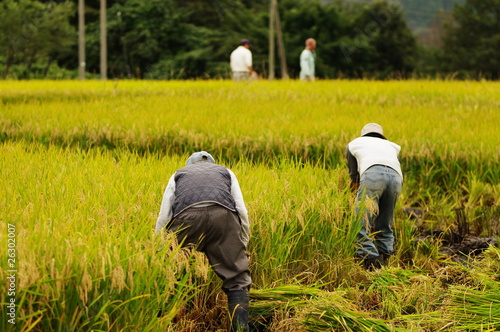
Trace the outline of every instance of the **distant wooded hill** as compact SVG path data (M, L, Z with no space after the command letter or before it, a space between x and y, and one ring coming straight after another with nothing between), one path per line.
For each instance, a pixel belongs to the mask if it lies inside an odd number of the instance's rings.
M419 1L411 0L401 0L400 2L406 17L408 25L414 32L418 33L422 29L429 27L440 11L443 10L450 13L456 3L463 3L463 0L417 0Z
M430 27L440 11L443 10L450 13L455 4L465 2L462 0L391 0L388 1L392 3L400 3L406 18L409 28L417 35L425 31L429 27ZM347 2L364 2L368 3L375 0L343 0ZM337 1L338 0L321 0L325 3Z

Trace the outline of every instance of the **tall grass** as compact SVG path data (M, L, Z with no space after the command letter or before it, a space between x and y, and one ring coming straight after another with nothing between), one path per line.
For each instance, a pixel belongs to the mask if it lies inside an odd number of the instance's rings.
M107 147L122 146L140 151L159 151L163 153L183 153L202 146L230 160L237 158L266 161L272 156L287 155L310 160L322 160L327 163L338 162L346 143L357 135L365 122L376 121L384 125L389 138L404 145L403 157L411 161L412 157L432 159L438 158L446 167L459 167L445 161L470 162L475 159L498 161L496 145L499 139L493 124L498 122L499 95L500 89L499 83L414 81L400 82L329 81L308 85L297 82L256 82L250 85L235 85L231 82L218 81L204 82L157 82L147 81L85 82L33 82L5 81L0 83L3 106L1 122L3 139L21 138L69 146L78 145L84 147L102 145ZM493 178L498 180L498 171L491 169Z
M70 150L52 146L47 149L40 144L7 143L2 146L2 179L0 184L8 195L4 195L1 203L6 212L3 218L17 225L19 261L20 317L28 317L22 322L28 326L40 317L39 329L61 330L66 326L83 329L117 330L130 324L136 329L159 328L163 323L166 327L188 298L197 294L197 288L207 277L206 261L189 267L190 258L183 258L169 241L151 235L164 188L170 174L185 163L183 157L141 158L126 151L90 150ZM324 279L324 283L339 282L346 271L345 261L353 267L351 246L345 244L349 228L348 207L342 206L343 190L332 183L342 177L338 170L326 170L284 161L274 169L237 163L234 168L245 191L253 227L251 249L255 286L294 282L300 279L307 284ZM338 208L327 208L328 201L338 195ZM162 320L155 320L160 309L163 313ZM2 276L7 277L7 268L2 266ZM290 183L283 187L283 181Z
M151 163L128 154L120 154L118 159L113 158L106 152L65 151L58 148L42 148L38 145L9 144L1 146L1 185L5 193L1 199L3 215L2 234L7 234L5 222L14 223L16 227L18 274L17 284L18 326L35 326L35 331L98 330L120 330L127 326L131 329L156 331L169 325L181 305L197 292L197 284L192 280L197 277L200 264L207 270L206 263L190 264L194 259L180 252L171 238L152 238L152 217L156 211L152 207L158 200L161 176L155 179ZM3 259L0 274L5 281L8 270ZM7 303L6 283L2 283L2 302ZM0 324L5 328L9 325L4 318ZM2 235L2 247L8 247ZM156 316L161 309L163 313L161 319ZM144 177L134 176L138 170Z
M499 235L495 227L500 211L497 126L500 102L498 83L409 81L403 82L327 81L308 85L297 82L258 82L248 85L229 82L0 82L0 177L2 217L0 245L6 249L6 223L16 223L18 257L17 330L198 331L225 329L225 299L218 280L202 255L179 249L172 237L153 236L153 228L168 178L194 150L206 149L238 175L251 220L252 317L258 325L263 323L269 331L322 330L419 330L496 328L496 321L485 311L488 304L496 304L496 274L500 269L496 248L491 248L486 259L465 272L454 266L444 268L438 242L413 242L417 227L456 228L453 208L463 208L473 231L479 235ZM389 139L401 144L405 182L395 222L397 252L386 268L369 274L353 259L355 234L354 196L349 190L349 181L344 160L345 146L366 122L381 122ZM461 311L457 298L467 292L475 292L479 311ZM418 206L427 211L425 219L416 226L402 211L403 207ZM9 301L5 282L0 285L2 307ZM8 277L5 259L0 264L0 277ZM12 327L3 319L0 323L2 331Z
M500 84L495 82L394 81L390 82L346 81L323 81L308 85L301 82L257 82L237 85L226 81L180 82L137 81L81 82L67 81L41 82L3 81L0 85L0 141L23 141L86 149L100 146L107 149L123 148L142 155L184 155L205 148L225 163L244 161L274 165L283 157L297 161L333 167L344 167L344 146L359 134L360 129L367 121L383 124L388 138L402 145L401 159L409 192L407 201L409 205L432 207L439 220L447 220L445 227L454 221L447 206L466 204L471 191L469 180L472 176L480 183L494 186L483 200L490 202L487 209L468 206L469 213L481 223L487 224L484 215L498 216L498 185L500 181L499 156L500 138L495 124L500 122ZM475 228L483 234L492 233L492 226ZM435 204L439 199L447 202L445 210L442 203Z

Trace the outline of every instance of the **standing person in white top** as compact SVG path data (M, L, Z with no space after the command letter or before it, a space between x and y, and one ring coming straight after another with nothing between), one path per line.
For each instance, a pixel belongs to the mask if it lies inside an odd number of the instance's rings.
M346 154L350 176L352 181L351 188L357 192L358 205L357 210L358 215L362 206L363 210L361 218L361 228L357 237L358 244L357 255L362 260L366 269L380 268L394 252L394 236L392 226L396 202L402 190L403 176L398 158L401 146L387 140L383 133L383 128L375 123L369 123L362 128L361 137L355 139L348 144Z
M233 73L233 79L236 81L244 81L249 80L251 75L253 71L252 64L252 54L250 50L250 41L246 39L240 40L240 45L231 53L230 58L230 63L231 69Z
M300 69L301 67L300 76L300 80L307 81L315 81L315 60L316 56L314 51L316 48L316 40L312 38L308 38L305 42L305 48L302 52L300 56Z

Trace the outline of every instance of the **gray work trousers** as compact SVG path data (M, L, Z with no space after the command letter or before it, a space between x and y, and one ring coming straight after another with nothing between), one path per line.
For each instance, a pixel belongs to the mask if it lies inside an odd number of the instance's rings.
M212 267L217 275L222 279L223 283L222 289L226 292L237 290L249 290L251 283L251 279L245 245L242 239L240 218L237 214L219 205L213 205L204 207L191 207L182 212L174 219L169 227L170 231L178 232L177 237L178 241L184 246L195 245L198 251L205 253Z
M248 81L250 78L250 72L233 72L233 80L237 82Z
M357 212L362 214L361 221L361 228L357 237L359 246L357 252L358 257L365 259L374 258L380 255L389 255L393 254L394 248L394 236L392 227L396 202L402 190L402 178L395 170L387 166L379 165L374 165L367 169L361 176L360 187L357 194L358 205ZM362 206L364 210L360 212Z

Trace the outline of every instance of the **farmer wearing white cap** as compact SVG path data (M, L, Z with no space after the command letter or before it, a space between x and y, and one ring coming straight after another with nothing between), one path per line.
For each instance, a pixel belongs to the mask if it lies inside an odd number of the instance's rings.
M363 207L363 214L361 218L361 228L358 234L358 245L357 256L363 260L365 267L369 269L378 268L385 263L394 250L394 236L392 228L395 206L402 189L403 176L398 158L401 146L387 140L383 133L383 128L377 123L368 123L362 128L361 137L356 138L348 144L346 151L349 171L352 182L351 186L353 191L357 190L358 212Z
M224 166L215 164L214 158L208 152L203 151L194 153L188 158L186 166L176 171L171 177L166 188L155 230L157 233L164 229L176 232L179 242L186 246L193 244L197 245L197 250L205 253L216 274L223 280L222 288L228 296L228 304L231 321L231 331L248 331L248 310L249 300L248 293L251 283L251 279L246 252L247 244L249 240L249 226L248 215L239 184L233 172Z

